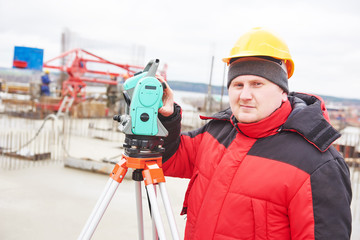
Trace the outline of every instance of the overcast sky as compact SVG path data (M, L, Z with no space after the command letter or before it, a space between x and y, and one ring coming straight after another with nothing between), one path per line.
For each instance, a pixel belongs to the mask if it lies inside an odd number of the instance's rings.
M74 46L79 47L114 62L133 64L139 51L145 65L149 59L159 58L162 63L168 63L168 79L209 83L211 59L214 55L214 67L212 81L214 85L221 85L223 80L224 64L221 59L229 54L230 50L238 38L253 27L265 27L282 37L288 43L295 65L295 73L289 81L290 90L343 97L360 98L360 80L358 72L360 68L360 1L354 0L335 1L331 0L307 0L301 1L269 0L229 0L183 0L179 1L165 0L103 0L99 1L85 0L0 0L0 67L12 67L14 46L36 47L44 49L44 61L48 60L59 55L61 50L60 44L61 34L66 28L72 33Z

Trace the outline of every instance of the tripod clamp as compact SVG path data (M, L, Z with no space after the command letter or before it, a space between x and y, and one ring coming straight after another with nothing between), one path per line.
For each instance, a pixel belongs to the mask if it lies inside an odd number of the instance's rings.
M120 184L126 173L128 168L134 169L133 176L133 180L138 181L144 180L146 185L151 184L155 184L161 182L165 182L164 174L161 168L162 164L162 155L165 150L161 145L165 142L161 137L145 136L130 135L126 135L124 146L125 151L122 155L122 159L116 164L110 176L112 178ZM139 175L141 172L143 176Z
M162 157L150 158L136 158L130 157L124 154L123 154L121 159L115 166L110 176L111 178L119 183L121 183L128 169L131 168L135 169L133 173L133 180L140 181L144 180L146 186L150 184L156 184L161 182L165 182L165 178L163 172L161 168L162 162ZM142 176L138 174L142 172Z

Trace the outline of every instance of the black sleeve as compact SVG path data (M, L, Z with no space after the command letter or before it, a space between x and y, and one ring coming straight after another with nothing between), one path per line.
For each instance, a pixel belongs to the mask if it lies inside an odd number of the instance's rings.
M174 113L168 117L165 117L161 115L159 115L159 119L168 132L168 136L164 138L164 143L163 147L165 148L165 152L163 156L163 162L165 162L175 153L178 148L180 143L181 121L181 108L178 104L174 104Z
M350 239L352 222L350 205L352 196L350 177L350 174L347 165L339 154L336 159L328 162L315 171L311 176L311 184L313 199L313 204L315 227L315 239Z

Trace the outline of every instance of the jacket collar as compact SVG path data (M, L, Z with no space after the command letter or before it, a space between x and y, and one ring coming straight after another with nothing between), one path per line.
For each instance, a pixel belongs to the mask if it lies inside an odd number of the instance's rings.
M289 99L292 105L293 110L288 119L282 127L282 131L289 131L296 132L302 136L322 152L326 151L330 147L333 142L342 135L334 129L330 123L326 108L324 103L322 99L318 96L292 92L289 95Z
M240 132L249 137L254 138L261 138L276 134L280 127L280 126L284 124L289 115L291 111L291 105L289 101L286 101L276 110L269 116L263 119L258 122L245 124L243 123L239 123L233 115L231 116L231 120L233 124L238 130Z

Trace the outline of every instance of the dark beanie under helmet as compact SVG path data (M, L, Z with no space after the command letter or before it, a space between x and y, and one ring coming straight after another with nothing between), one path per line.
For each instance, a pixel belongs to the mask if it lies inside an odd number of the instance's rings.
M272 59L261 57L250 57L248 58L240 58L235 60L230 63L228 74L228 80L227 87L229 88L231 81L237 77L243 75L254 75L262 77L274 83L284 90L287 94L289 92L288 85L288 77L287 72L283 69L281 65L283 64L281 60L276 59Z

